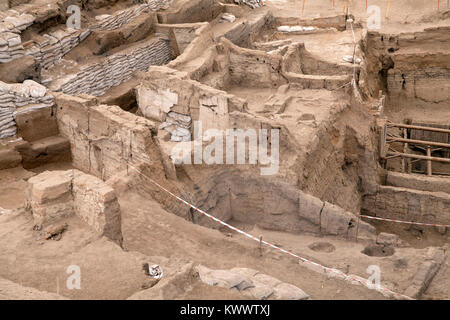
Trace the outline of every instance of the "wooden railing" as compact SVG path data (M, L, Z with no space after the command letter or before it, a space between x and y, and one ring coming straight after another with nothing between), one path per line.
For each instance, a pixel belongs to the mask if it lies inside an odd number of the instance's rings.
M432 152L444 149L450 149L450 143L411 139L408 138L407 133L408 129L427 131L442 133L450 135L450 130L446 129L413 125L393 123L389 122L384 125L384 126L380 136L380 157L386 160L398 157L402 157L402 171L406 173L407 161L409 159L414 159L418 161L423 160L427 161L427 175L432 176L432 162L450 163L450 158L438 157L432 156ZM426 156L408 152L408 145L424 146L426 151ZM390 136L387 131L387 129L393 127L402 129L403 137ZM395 143L396 142L403 143L403 152L400 152L391 148L390 144ZM408 166L408 171L411 172L411 165Z

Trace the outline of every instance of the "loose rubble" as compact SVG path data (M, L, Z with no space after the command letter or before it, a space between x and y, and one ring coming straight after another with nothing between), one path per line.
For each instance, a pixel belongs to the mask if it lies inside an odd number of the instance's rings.
M191 141L191 134L190 129L192 120L190 116L188 116L174 112L175 111L171 111L167 113L166 121L162 123L159 127L159 129L163 129L171 133L171 141L175 142L186 141Z
M269 299L292 300L308 300L309 296L300 289L293 285L286 283L267 275L263 274L256 270L247 268L234 268L230 270L213 270L201 265L200 265L195 268L199 275L201 281L211 286L220 286L231 290L235 290L252 299L264 300Z

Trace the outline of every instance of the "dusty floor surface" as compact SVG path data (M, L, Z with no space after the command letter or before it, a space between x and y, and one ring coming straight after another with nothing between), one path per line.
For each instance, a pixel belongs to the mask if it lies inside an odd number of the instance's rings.
M44 241L33 228L33 218L21 209L0 216L0 232L2 240L1 270L0 276L23 286L58 294L73 299L125 299L146 287L149 280L142 271L142 261L160 264L167 276L174 274L190 261L203 264L210 268L225 269L236 267L246 267L256 269L307 290L312 299L385 299L382 295L372 290L326 277L299 266L297 260L267 248L261 252L257 244L238 234L225 229L221 232L193 224L162 209L158 203L140 196L138 192L128 191L120 196L123 219L124 251L106 239L93 235L85 224L76 218L68 221L69 227L60 241ZM231 221L233 225L254 235L264 235L265 240L326 266L336 268L345 272L367 277L366 268L371 265L378 265L381 269L382 284L400 292L409 285L426 253L426 249L396 248L393 255L385 257L370 257L362 253L365 246L363 243L333 238L262 230L253 226ZM228 290L198 283L193 279L175 283L159 297L166 299L240 299L245 298ZM66 270L69 265L79 265L82 271L82 290L68 290L65 285ZM425 298L436 299L448 298L448 287L436 281ZM5 193L16 205L9 205L12 210L19 202L21 195L14 189ZM448 268L448 262L437 276L445 281ZM22 174L26 176L27 172L22 169Z
M174 213L155 199L165 195L161 190L154 199L144 179L138 187L131 182L140 178L132 172L125 179L112 182L120 205L123 242L122 247L93 231L87 223L76 217L66 219L67 229L58 240L44 240L26 203L27 179L46 171L75 169L73 162L56 162L25 169L20 165L14 168L0 170L0 299L247 299L237 291L209 285L199 281L194 265L203 265L213 269L251 268L299 288L307 293L311 299L367 300L387 298L377 291L329 277L301 266L298 260L286 254L264 247L240 234L223 227L215 229L196 224ZM366 174L353 167L355 153L377 154L368 114L355 108L347 89L271 88L262 89L253 86L233 85L227 88L226 92L247 101L246 112L258 119L280 123L289 131L294 142L282 157L281 178L297 188L355 213L362 207L362 179L376 175L376 168ZM368 268L375 265L381 269L381 284L394 292L403 293L410 287L434 246L446 251L450 242L450 233L441 234L433 230L415 231L408 227L369 221L379 232L397 234L401 242L391 248L392 252L378 256L367 255L367 250L373 243L366 240L320 235L309 232L291 232L265 229L257 224L231 218L226 222L251 234L317 263L365 278L370 276ZM447 19L439 19L434 0L397 0L388 9L385 1L378 1L382 13L381 32L396 34L449 24ZM289 35L291 41L304 43L306 50L321 60L334 65L348 67L341 57L353 54L354 44L362 39L363 29L356 29L353 35L351 30ZM302 13L302 0L266 0L266 6L253 11L245 6L243 17L237 19L237 24L261 10L271 10L278 17L314 18L346 13L345 1L336 0L334 9L331 0L306 0ZM431 122L444 118L450 110L448 105L431 105L430 109L417 105L407 109L386 105L386 114L390 121L400 122L407 118L417 118ZM448 258L442 265L421 298L435 300L450 299L450 270ZM66 284L69 275L66 268L75 265L81 268L81 290L69 290ZM264 104L276 95L291 97L281 112L268 112ZM162 267L165 276L158 282L143 272L143 263L156 264ZM90 49L81 46L66 57L81 63L89 60ZM351 14L362 19L366 16L365 1L351 1ZM322 130L327 143L318 154L309 152L311 144ZM75 72L79 68L67 61L53 69L53 76ZM217 37L227 32L230 26L216 21L211 24L211 33ZM189 181L193 186L205 176L186 169ZM110 8L100 8L91 12L92 17L111 12ZM106 100L118 92L113 88L101 98ZM134 79L122 85L125 90L136 85ZM127 8L128 3L116 4L113 11ZM336 165L338 173L328 180L328 170L334 170ZM444 44L435 51L448 50L448 44ZM194 58L186 69L197 64ZM368 150L360 151L362 143ZM362 56L358 47L357 56Z

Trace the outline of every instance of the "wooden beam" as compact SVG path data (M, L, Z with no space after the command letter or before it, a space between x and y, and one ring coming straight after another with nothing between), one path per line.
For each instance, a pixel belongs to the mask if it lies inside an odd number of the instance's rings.
M450 130L446 129L419 126L403 124L391 123L386 124L391 127L396 127L403 128L420 130L436 132L446 133L450 134Z
M411 154L396 152L389 152L388 151L387 156L400 156L414 159L429 160L439 162L450 163L450 158L446 158L434 157L424 156L415 154Z
M409 173L411 173L412 167L412 162L411 164L412 159L408 158L407 157L406 161L408 172ZM408 139L408 133L407 129L404 128L403 130L404 132L404 138ZM407 153L409 148L409 144L407 143L405 144L404 153Z
M428 176L432 176L432 163L430 159L431 157L431 149L428 145L427 151L427 155L428 159L427 162L427 174Z
M389 17L389 13L391 4L391 0L388 0L388 2L386 12L386 16L384 17L388 18Z
M392 142L403 142L409 144L416 144L429 146L433 146L446 148L450 148L450 144L438 142L429 141L421 140L408 139L402 138L393 137L391 138L387 138L387 141Z
M406 172L407 167L407 163L406 160L410 158L406 158L402 157L402 172ZM408 143L404 143L403 149L403 153L407 153L408 149ZM402 129L403 133L403 138L406 139L407 139L407 129L404 128Z
M450 173L436 172L434 172L434 176L435 175L450 176ZM418 170L413 170L412 173L425 174L426 174L426 172Z
M383 158L383 159L387 160L395 158L401 157L401 155L395 155L391 156L387 156ZM417 161L419 161L418 159Z

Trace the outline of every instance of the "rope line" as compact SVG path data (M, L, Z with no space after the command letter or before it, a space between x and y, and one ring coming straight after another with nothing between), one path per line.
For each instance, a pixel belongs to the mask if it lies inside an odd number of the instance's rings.
M173 193L143 173L138 169L129 163L127 162L128 166L150 182L176 199L207 217L228 228L240 234L257 242L296 258L302 262L312 265L319 268L326 274L335 275L346 281L355 282L355 281L370 289L374 289L379 292L399 298L410 300L415 300L410 297L393 291L380 285L381 286L376 286L366 279L352 275L348 275L337 269L329 268L284 249L277 246L264 240L262 240L231 225L215 217L200 209L183 199Z
M407 224L418 225L430 226L439 227L450 227L450 225L443 224L427 223L416 222L399 220L393 219L384 218L371 216L363 215L358 215L361 217L374 220L385 221L397 223Z

